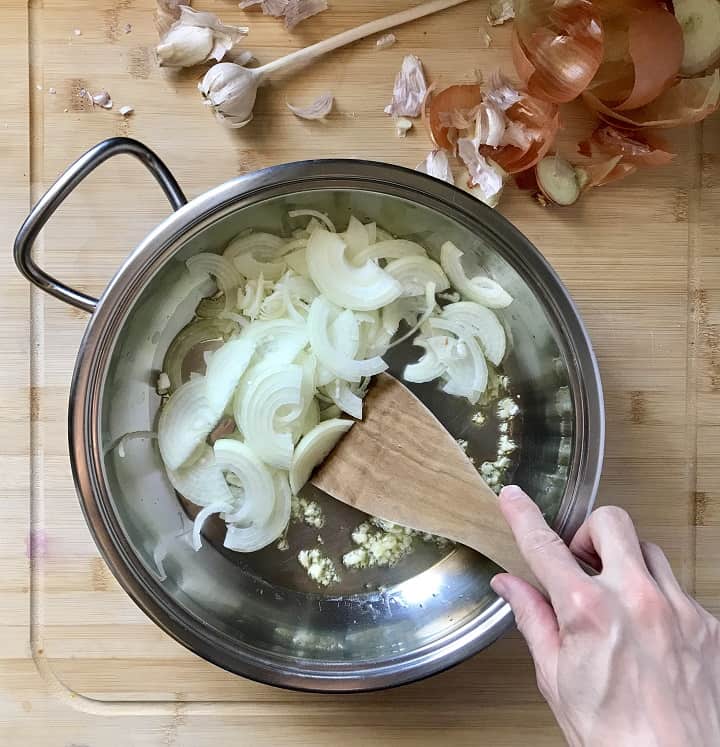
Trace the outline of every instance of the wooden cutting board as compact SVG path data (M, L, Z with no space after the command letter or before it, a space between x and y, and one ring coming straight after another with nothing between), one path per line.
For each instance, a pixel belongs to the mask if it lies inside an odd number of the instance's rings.
M197 74L160 72L153 61L152 0L44 0L30 4L5 0L0 58L6 79L0 125L2 164L2 358L0 382L5 510L0 581L0 743L11 745L214 745L235 742L254 745L429 744L560 745L559 732L535 688L533 672L522 640L514 633L465 664L430 680L389 692L345 697L282 692L227 674L183 650L148 621L119 588L95 550L76 500L66 454L66 402L72 365L87 317L29 288L13 270L8 249L30 204L69 162L95 142L117 133L135 136L158 151L191 197L241 172L288 160L329 156L356 156L415 166L431 147L421 126L400 141L382 112L403 54L416 52L440 86L509 65L509 27L490 30L491 46L484 44L486 2L479 0L397 30L398 45L378 52L372 39L338 52L287 83L262 92L254 125L237 133L221 129L202 106L195 88ZM720 612L720 257L716 228L720 221L720 117L699 127L671 134L678 157L673 165L601 190L571 209L544 210L526 195L509 189L500 208L548 257L571 290L585 318L599 356L607 397L607 459L600 500L626 506L644 537L664 545L683 584L716 613ZM96 295L131 247L168 212L158 189L133 161L107 163L64 205L47 230L38 252L46 269ZM262 62L329 34L410 5L409 0L331 0L331 10L289 35L275 19L245 14L227 0L198 0L197 5L252 28L247 44ZM306 103L328 88L337 95L337 108L327 124L300 122L287 111L284 102ZM94 110L78 91L108 89L116 105L112 111ZM565 136L582 133L584 116L572 114ZM126 103L136 112L125 120L116 111Z

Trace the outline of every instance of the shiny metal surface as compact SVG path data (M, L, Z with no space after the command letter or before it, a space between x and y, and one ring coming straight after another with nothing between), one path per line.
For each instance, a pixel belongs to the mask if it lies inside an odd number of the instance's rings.
M229 670L273 685L323 691L358 691L401 684L438 672L485 648L512 624L511 611L488 589L494 566L466 548L440 550L428 544L389 571L342 572L342 584L323 592L311 585L294 559L299 548L313 545L317 529L293 527L290 552L268 549L248 556L226 552L212 538L197 555L188 543L189 520L165 478L154 441L140 439L125 443L123 458L113 446L125 432L153 429L159 403L153 387L169 342L191 316L197 300L191 296L183 260L199 251L217 249L245 227L288 234L287 210L306 206L325 211L342 226L351 212L400 236L414 238L435 249L447 238L466 251L466 270L488 269L517 299L502 317L512 344L505 367L523 406L522 446L514 478L532 493L563 536L571 535L592 507L601 466L604 438L602 392L596 364L584 327L564 287L536 249L500 215L451 186L421 174L385 164L338 160L287 164L240 177L196 198L164 221L131 254L110 283L91 318L77 360L69 413L70 447L75 478L83 509L96 541L116 577L140 607L167 632L196 653ZM471 452L483 459L492 445L470 429L471 408L427 385L416 390L455 436L469 439ZM326 498L328 524L322 531L329 553L350 549L349 534L361 517ZM416 351L400 345L389 362L396 372Z
M35 262L32 256L32 249L35 239L49 219L73 190L95 169L110 158L119 155L129 155L135 157L149 170L163 190L173 208L177 209L187 203L187 199L171 173L153 151L137 141L128 138L116 137L100 142L69 166L37 203L21 227L14 243L14 257L16 265L23 275L38 287L62 301L91 313L97 304L97 299L75 290L43 271Z

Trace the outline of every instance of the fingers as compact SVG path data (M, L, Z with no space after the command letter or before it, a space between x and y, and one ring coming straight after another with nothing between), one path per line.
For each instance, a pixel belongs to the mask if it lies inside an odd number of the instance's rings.
M648 570L662 592L675 607L679 603L687 603L687 597L681 587L663 550L655 544L647 542L641 542L641 551Z
M512 609L519 630L525 639L535 663L539 681L543 680L548 684L555 681L554 673L556 669L558 652L560 645L558 623L553 609L538 590L524 580L506 573L502 573L493 577L491 584L492 589L509 604Z
M507 486L500 492L500 508L511 529L522 554L533 572L553 600L561 592L568 587L568 583L584 575L580 570L570 551L559 536L549 527L537 505L517 486Z
M636 530L630 516L623 509L613 506L606 506L594 510L576 533L570 544L570 551L597 569L601 567L605 576L625 576L630 571L645 571L645 564Z

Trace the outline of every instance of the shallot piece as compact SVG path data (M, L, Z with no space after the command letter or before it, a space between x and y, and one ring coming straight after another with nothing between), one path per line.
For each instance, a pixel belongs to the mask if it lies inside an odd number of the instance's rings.
M609 125L604 125L595 129L589 139L579 144L579 152L589 157L596 150L608 156L621 156L625 163L630 163L640 166L655 166L669 164L676 155L667 150L667 145L657 136L650 132L629 132L620 130Z
M179 18L162 37L156 49L157 60L161 67L181 68L193 66L214 60L218 62L240 42L250 30L246 27L239 27L223 24L217 16L208 12L198 12L186 6L181 6Z
M396 43L397 39L395 35L391 32L383 35L376 40L376 46L378 50L386 49L392 46Z
M444 150L434 150L429 153L425 160L416 167L416 170L424 173L452 184L454 184L454 177L449 162L447 154Z
M159 35L163 36L180 17L181 13L180 6L191 6L193 0L156 0L156 10L154 16L155 25Z
M609 107L588 90L583 93L583 99L587 106L607 122L623 129L654 128L667 128L699 122L717 110L720 105L720 71L716 70L711 74L697 78L681 79L652 102L636 110L620 112Z
M285 27L289 30L294 29L298 24L315 15L328 9L328 5L327 0L288 0L285 8L283 14L285 21Z
M325 118L329 114L332 109L334 101L334 95L330 92L325 92L308 106L302 107L295 106L289 103L285 104L296 117L308 120L316 120Z
M514 0L494 0L490 4L487 16L488 23L492 26L497 26L515 18Z
M412 54L404 57L400 72L396 76L391 103L384 110L386 114L396 116L419 117L428 91L420 59Z
M595 75L603 59L603 29L600 17L591 0L565 0L559 3L552 0L518 0L516 11L516 27L518 51L525 59L518 72L526 82L528 92L533 96L552 103L563 103L573 100L587 88Z

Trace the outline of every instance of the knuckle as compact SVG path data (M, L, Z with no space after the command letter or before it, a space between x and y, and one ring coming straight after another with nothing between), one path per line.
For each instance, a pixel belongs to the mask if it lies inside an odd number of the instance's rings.
M539 553L556 546L563 545L563 541L553 530L548 527L541 527L533 529L526 533L522 540L522 548L527 553Z
M634 527L634 523L626 510L617 506L604 506L595 510L591 516L595 523L599 522L608 525L626 527Z
M655 626L664 624L670 621L672 614L671 605L653 581L647 576L639 575L628 584L626 604L633 618L640 623L647 626Z

